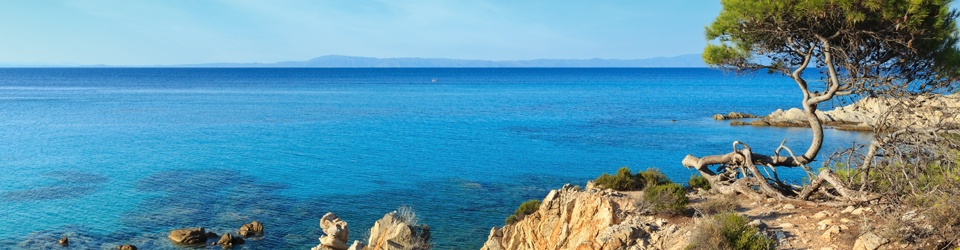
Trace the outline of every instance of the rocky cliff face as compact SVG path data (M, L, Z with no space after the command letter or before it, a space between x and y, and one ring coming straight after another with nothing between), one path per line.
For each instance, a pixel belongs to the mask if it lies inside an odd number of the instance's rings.
M603 191L591 188L582 191L568 184L558 190L551 191L543 201L538 211L523 218L514 224L492 229L482 249L487 250L516 249L535 249L539 250L562 249L677 249L683 248L687 240L688 230L668 223L664 219L640 215L634 202L639 199L631 194L612 191Z

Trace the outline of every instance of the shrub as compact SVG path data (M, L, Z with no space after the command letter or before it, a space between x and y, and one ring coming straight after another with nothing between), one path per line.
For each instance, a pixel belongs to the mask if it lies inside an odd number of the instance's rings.
M734 197L728 195L724 195L714 199L709 199L699 204L695 207L697 211L704 215L713 215L723 213L732 212L737 209L740 208L739 204Z
M525 216L533 213L537 211L541 204L541 200L530 200L523 203L515 210L514 214L508 216L505 222L508 225L514 224Z
M749 225L745 218L735 213L729 212L715 215L698 223L697 227L690 239L690 244L685 248L694 250L705 249L748 249L755 250L774 249L776 244L775 240L767 237L761 233L756 227Z
M606 173L595 179L595 183L602 188L608 188L619 191L631 191L642 190L646 188L671 183L671 181L661 172L655 168L649 168L643 172L638 172L634 175L628 167L621 167L614 176Z
M711 187L709 182L706 178L701 175L693 175L688 182L688 186L692 189L695 188L699 188L705 190L709 190Z
M637 190L642 189L655 187L666 184L672 183L665 175L656 168L649 168L644 171L636 174L636 180L640 185Z
M616 175L612 175L604 173L594 181L599 186L603 188L608 188L620 191L636 190L637 188L636 184L637 184L631 171L628 167L622 167L617 171Z
M661 185L646 189L643 197L644 201L651 205L650 211L657 214L681 214L686 209L688 202L685 189L679 184L673 183Z

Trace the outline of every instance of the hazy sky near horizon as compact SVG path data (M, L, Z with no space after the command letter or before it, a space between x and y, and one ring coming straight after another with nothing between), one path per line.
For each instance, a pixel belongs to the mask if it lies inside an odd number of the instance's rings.
M342 55L380 57L432 57L497 60L610 58L631 59L699 53L704 45L703 29L720 11L719 1L695 0L651 1L545 1L471 1L449 0L373 1L251 0L146 1L110 0L30 0L26 1L0 1L0 33L0 63L14 63L144 65L228 62L272 62L288 60L305 60L324 55Z

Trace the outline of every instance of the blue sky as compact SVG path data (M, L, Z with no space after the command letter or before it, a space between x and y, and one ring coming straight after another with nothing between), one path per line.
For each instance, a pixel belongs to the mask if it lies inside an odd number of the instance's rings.
M703 29L719 12L719 1L693 0L651 1L544 1L474 1L440 0L392 1L232 0L172 1L86 0L59 1L25 0L21 1L0 1L0 63L147 65L222 62L271 62L289 60L304 60L323 55L345 55L379 57L442 57L446 58L504 60L551 58L562 59L607 58L631 59L699 53L704 45Z
M720 12L719 0L623 1L553 1L539 0L519 1L397 0L365 1L273 0L200 0L140 1L118 0L25 0L21 1L0 1L0 63L148 65L230 62L272 62L288 60L304 60L323 55L344 55L378 57L437 57L461 59L514 60L523 59L574 59L597 58L633 59L699 53L704 45L703 28Z

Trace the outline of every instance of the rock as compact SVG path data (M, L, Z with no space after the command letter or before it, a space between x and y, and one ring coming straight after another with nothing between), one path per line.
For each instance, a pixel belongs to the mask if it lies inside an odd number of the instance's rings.
M491 229L487 240L481 250L508 250L571 249L681 249L687 245L691 227L673 225L664 219L630 212L638 209L635 196L617 192L594 192L563 188L558 190L551 191L549 195L552 199L544 199L539 209L522 220L513 224ZM370 242L371 247L376 243Z
M320 219L320 226L325 235L319 238L321 244L313 249L322 249L345 250L348 248L346 244L349 237L349 231L347 223L338 217L333 212L329 212Z
M365 244L364 244L360 241L356 240L358 241L354 241L354 243L347 249L350 250L362 250L365 248Z
M756 219L748 223L748 225L754 226L761 230L761 231L766 229L767 227L767 226L762 220Z
M871 232L869 232L860 236L856 241L853 247L853 250L874 250L879 249L879 247L889 242L889 240L879 236Z
M816 224L823 226L824 225L833 225L834 223L833 219L825 219L820 221Z
M137 247L133 245L127 244L126 245L122 245L117 247L118 250L137 250Z
M430 230L428 226L424 225L410 225L412 218L404 218L396 211L384 215L386 216L375 222L374 226L370 230L370 237L368 241L368 245L366 249L371 250L406 249L425 249L429 248L430 236Z
M69 245L69 241L67 237L62 237L64 238L61 238L58 242L59 245L63 246L67 246Z
M237 234L243 237L258 236L263 234L263 226L260 222L256 221L243 225L239 230Z
M785 204L783 207L783 209L789 210L796 209L796 207L792 204Z
M821 219L827 217L831 215L829 212L825 211L821 211L817 213L812 217L815 219Z
M846 224L852 221L850 220L845 218L841 218L840 221L841 223Z
M225 233L219 240L216 244L223 246L232 246L237 245L244 244L244 239L239 237L234 237L229 233Z
M207 238L210 239L216 239L221 237L215 233L211 231L208 231L206 234Z
M856 209L852 211L851 210L851 215L861 215L872 210L873 209L862 207Z
M171 241L177 244L186 245L190 245L205 244L207 240L207 236L205 231L203 227L197 228L187 228L174 230L167 236Z
M855 209L855 207L851 206L849 206L844 209L844 210L839 213L843 214L850 213Z
M736 112L731 112L726 115L720 114L715 114L712 119L719 120L737 119L750 118L756 118L757 116L751 114Z
M595 182L596 181L591 180L586 183L585 188L584 190L588 190L586 191L593 190L597 190L598 188Z
M669 223L664 219L662 218L657 218L655 222L654 222L657 227L663 227Z
M780 228L785 229L793 228L796 226L790 223L783 223L779 225Z
M824 241L831 242L834 240L834 237L839 235L841 231L840 227L836 226L830 226L820 237L820 239Z

